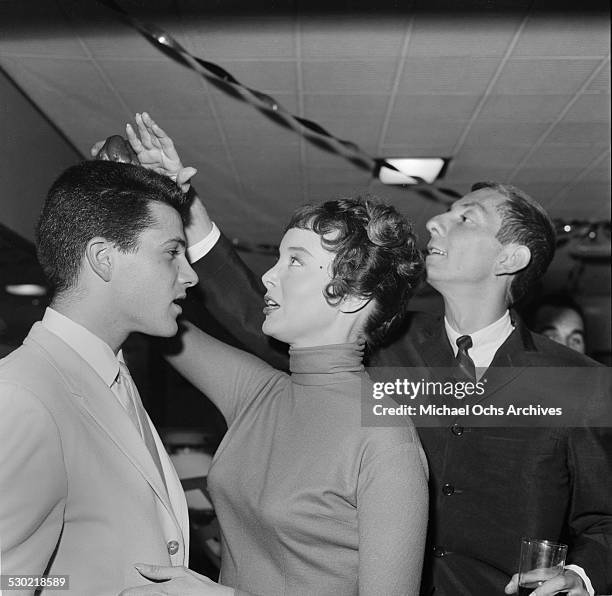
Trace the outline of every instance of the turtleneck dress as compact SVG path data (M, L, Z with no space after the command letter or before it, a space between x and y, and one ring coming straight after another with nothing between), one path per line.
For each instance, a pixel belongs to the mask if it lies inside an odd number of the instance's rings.
M356 343L290 350L290 375L281 372L255 357L201 334L197 361L177 361L175 366L214 402L227 420L228 429L215 455L209 471L208 486L221 527L222 564L219 582L236 589L236 594L336 596L413 596L418 594L425 540L428 502L426 460L413 424L408 418L405 426L389 428L361 426L361 394L372 385L362 363L363 347Z

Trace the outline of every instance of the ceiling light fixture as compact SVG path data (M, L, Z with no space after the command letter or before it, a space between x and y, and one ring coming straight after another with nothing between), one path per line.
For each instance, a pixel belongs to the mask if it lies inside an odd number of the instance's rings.
M382 165L378 173L379 180L384 184L395 185L410 185L426 183L429 184L442 177L450 160L451 159L437 157L433 158L385 158L385 161L396 167L400 171L395 171Z

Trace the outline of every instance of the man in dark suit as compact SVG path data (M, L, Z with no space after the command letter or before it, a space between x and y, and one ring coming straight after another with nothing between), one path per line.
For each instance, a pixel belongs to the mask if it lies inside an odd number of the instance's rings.
M563 428L547 426L482 427L456 416L450 425L421 428L420 435L429 460L431 500L429 543L421 592L438 596L483 596L517 591L517 576L508 581L517 569L520 537L524 535L569 543L568 570L538 587L536 596L565 592L572 596L609 592L612 588L612 440L610 429L567 424ZM376 378L380 366L453 367L467 356L477 378L487 383L486 403L509 403L514 396L537 399L543 393L563 396L567 388L566 367L592 367L590 404L599 408L608 396L607 370L585 357L530 332L509 306L521 297L530 284L543 275L553 256L555 239L551 220L538 204L516 188L499 184L478 184L446 212L431 219L426 226L430 234L427 259L428 280L444 297L445 313L439 317L417 314L404 334L371 357L371 375ZM198 198L192 205L192 223L186 230L192 262L205 292L205 307L249 350L278 366L285 360L261 332L263 287L244 265L230 244L212 223ZM182 184L187 176L167 136L147 116L138 120L142 141L129 134L134 149L150 158L157 148L166 155L158 162ZM533 366L546 376L534 384Z

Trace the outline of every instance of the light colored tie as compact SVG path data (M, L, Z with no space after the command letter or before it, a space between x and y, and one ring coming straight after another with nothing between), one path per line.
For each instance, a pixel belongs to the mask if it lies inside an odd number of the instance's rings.
M119 372L117 378L111 387L125 409L144 442L156 466L165 485L165 478L161 462L155 441L149 425L146 412L135 384L125 363L119 360Z

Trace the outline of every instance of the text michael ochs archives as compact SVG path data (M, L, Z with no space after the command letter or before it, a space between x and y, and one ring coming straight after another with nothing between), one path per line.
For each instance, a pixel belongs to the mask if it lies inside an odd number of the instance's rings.
M403 418L410 417L417 426L436 426L460 423L466 426L612 426L612 402L609 372L583 368L532 368L520 370L513 368L501 368L478 371L477 380L466 380L458 377L455 369L420 369L378 368L370 369L371 383L364 385L362 395L362 425L367 426L394 426L404 424ZM517 375L523 375L525 391L512 395L499 389ZM559 391L559 377L564 378L562 395ZM417 376L414 372L425 373Z

